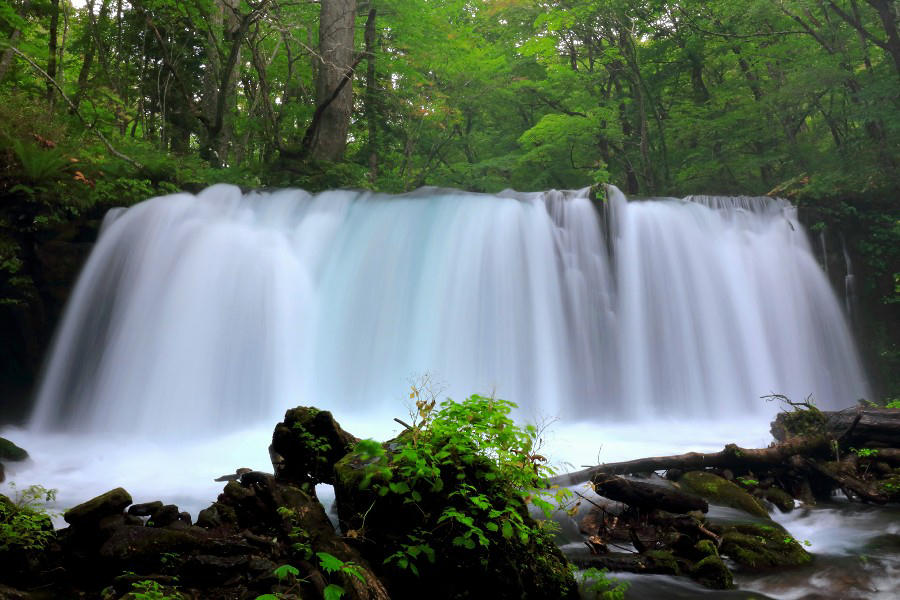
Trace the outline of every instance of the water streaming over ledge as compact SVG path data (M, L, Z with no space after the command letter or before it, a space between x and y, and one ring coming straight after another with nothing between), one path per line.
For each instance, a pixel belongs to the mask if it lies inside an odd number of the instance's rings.
M110 215L73 293L47 365L32 421L32 428L90 432L109 431L180 435L232 431L253 423L273 423L287 407L303 403L360 415L398 414L397 403L409 378L428 371L447 384L450 397L493 391L520 404L529 414L568 415L576 420L640 420L652 415L703 419L767 411L759 396L776 391L798 399L812 394L822 407L839 408L867 395L866 383L845 318L791 205L779 199L704 197L629 202L612 186L605 201L592 202L587 191L486 195L431 188L396 197L353 191L332 191L312 196L300 190L242 193L234 186L216 185L195 196L186 193L156 198Z

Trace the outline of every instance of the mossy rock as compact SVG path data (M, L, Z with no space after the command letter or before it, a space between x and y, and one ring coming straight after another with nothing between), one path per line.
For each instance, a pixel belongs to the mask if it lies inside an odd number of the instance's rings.
M700 540L695 544L694 549L701 555L705 557L712 556L719 557L718 551L714 543L710 540Z
M769 524L739 524L724 528L722 532L722 542L719 549L721 554L730 558L740 565L754 569L763 569L775 567L786 567L803 565L811 561L812 557L785 529L775 523Z
M880 492L887 496L889 502L900 502L900 474L896 473L896 471L900 471L898 468L893 475L879 481L877 485Z
M683 475L678 482L680 486L704 498L713 503L723 505L742 510L752 515L765 518L769 517L768 513L758 500L746 491L735 484L712 473L704 471L691 471Z
M274 464L277 477L297 484L308 483L324 483L333 484L333 465L353 449L359 440L341 428L330 412L314 408L301 406L287 410L284 421L276 425L273 435L271 450L281 457L281 461Z
M12 442L4 438L0 437L0 460L4 460L14 462L28 460L29 455L26 451Z
M96 525L103 518L110 515L121 514L132 502L132 498L127 491L120 487L114 489L74 507L65 512L63 516L65 521L75 527L80 527Z
M695 564L690 571L691 577L706 587L714 589L729 589L734 587L732 574L721 558L716 555L710 555Z
M647 560L649 571L656 573L668 573L674 575L680 575L682 572L678 561L672 552L664 550L652 550L641 554Z
M775 487L771 487L762 491L763 498L775 505L781 512L790 512L794 507L794 500L792 496L780 488Z

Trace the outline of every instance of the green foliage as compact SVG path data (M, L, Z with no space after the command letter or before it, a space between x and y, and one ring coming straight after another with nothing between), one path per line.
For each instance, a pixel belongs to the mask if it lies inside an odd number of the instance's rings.
M55 538L51 520L52 514L44 508L44 503L56 501L56 490L48 489L38 485L32 485L18 491L14 484L10 482L9 487L15 491L12 500L0 494L0 552L18 549L39 551L43 549Z
M372 487L378 496L395 496L420 511L428 510L429 500L437 495L446 499L429 526L414 529L384 561L419 576L423 556L430 564L435 562L434 532L445 534L452 546L474 553L484 565L489 553L505 540L515 540L521 544L545 539L549 530L541 523L534 523L527 515L526 505L531 502L549 516L557 507L534 491L545 487L545 479L552 471L537 450L541 439L534 426L520 427L509 417L515 403L474 394L462 402L444 401L438 407L433 396L424 396L421 388L413 386L409 398L415 401L413 424L399 439L389 456L382 446L370 440L360 442L355 451L367 470L360 487ZM557 490L559 501L565 498L568 490Z
M880 451L876 448L865 448L859 449L851 447L850 451L855 454L861 458L870 458L877 457Z
M181 600L185 597L179 592L173 588L168 588L153 580L144 580L132 583L132 589L129 595L136 600Z
M588 568L580 573L580 577L584 591L588 594L590 598L595 598L599 600L624 600L626 592L629 586L628 582L614 579L609 577L607 569Z

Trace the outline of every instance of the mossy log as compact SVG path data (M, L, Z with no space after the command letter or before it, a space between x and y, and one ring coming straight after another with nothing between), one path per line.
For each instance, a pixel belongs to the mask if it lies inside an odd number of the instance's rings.
M759 449L746 449L733 444L727 445L722 451L715 453L702 453L692 452L679 455L644 458L630 461L602 464L571 473L559 475L548 480L549 485L567 486L580 484L602 473L611 474L647 473L660 470L678 469L686 471L703 469L710 467L751 469L785 464L792 456L826 456L830 448L830 441L823 435L810 436L794 438L767 448Z

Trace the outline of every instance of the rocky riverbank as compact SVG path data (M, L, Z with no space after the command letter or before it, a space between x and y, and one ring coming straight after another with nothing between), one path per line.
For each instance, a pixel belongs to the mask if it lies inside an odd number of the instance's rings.
M189 514L163 501L135 504L127 491L119 487L65 512L66 528L54 531L48 517L0 498L5 537L0 547L0 598L256 598L335 597L372 599L421 597L423 584L434 598L575 598L578 593L573 567L685 576L713 589L733 588L734 572L765 572L804 566L813 559L802 541L769 517L829 497L836 488L863 502L898 502L897 424L900 410L859 409L825 414L807 406L782 414L772 426L778 441L765 450L728 447L720 453L658 457L598 466L581 473L559 477L556 482L575 490L570 497L558 488L517 496L500 479L505 470L490 458L426 435L427 429L414 423L401 436L384 443L361 441L341 428L328 412L298 406L275 428L270 449L274 472L242 471L230 477L218 499L193 520ZM553 518L576 522L582 542L563 545L563 553L551 542ZM334 485L337 515L330 518L314 491L320 482ZM516 468L535 468L543 457L515 452ZM549 518L536 508L543 500L562 504ZM422 472L439 463L444 468L429 479ZM428 462L428 453L449 452L438 463ZM730 511L728 519L719 519L709 507ZM578 478L590 480L590 487L573 485Z

